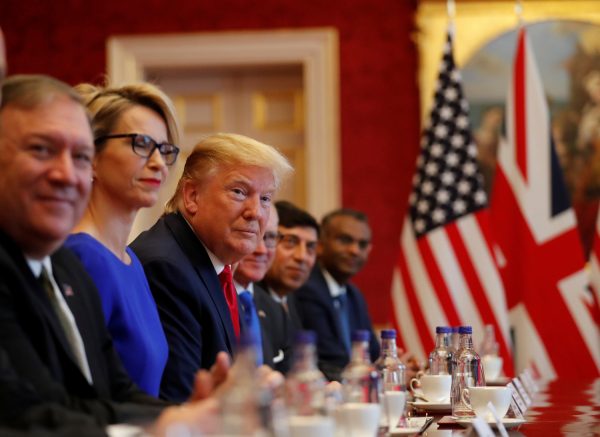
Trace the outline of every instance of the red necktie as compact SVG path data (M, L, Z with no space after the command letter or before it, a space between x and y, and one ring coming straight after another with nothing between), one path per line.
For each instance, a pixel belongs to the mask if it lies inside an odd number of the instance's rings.
M239 339L240 333L239 315L238 310L237 293L233 281L231 269L230 265L225 265L223 271L219 274L219 278L229 310L234 330L237 338Z

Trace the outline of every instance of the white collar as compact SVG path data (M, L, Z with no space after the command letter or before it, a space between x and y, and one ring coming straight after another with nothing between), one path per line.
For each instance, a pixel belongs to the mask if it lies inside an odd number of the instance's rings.
M287 302L287 296L283 296L283 297L279 295L270 287L268 287L269 294L270 294L273 299L277 302L281 304L286 304Z
M45 256L42 260L33 259L26 257L26 260L32 272L37 279L40 275L44 266L50 278L53 276L52 267L51 261L49 256Z
M331 297L335 298L347 292L345 285L340 285L325 268L321 267L322 272L328 287Z
M243 292L246 291L250 292L250 293L253 297L254 293L253 286L255 284L252 282L250 282L247 287L245 287L240 284L234 279L234 285L236 289L238 295Z

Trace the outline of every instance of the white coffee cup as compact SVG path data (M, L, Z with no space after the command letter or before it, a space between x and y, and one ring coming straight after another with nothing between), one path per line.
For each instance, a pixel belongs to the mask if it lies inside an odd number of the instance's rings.
M390 431L394 429L397 425L404 412L406 400L406 391L386 391L383 396L384 410L382 416L386 416L386 422Z
M424 374L417 378L413 378L410 383L410 387L414 392L416 389L415 384L419 384L425 398L430 402L444 402L449 400L452 379L452 375L430 375Z
M492 355L485 355L482 359L483 368L486 380L492 381L497 380L501 373L503 364L503 358L498 356Z
M332 437L335 433L335 424L333 419L329 417L317 415L313 416L304 416L297 415L289 417L289 423L290 437L303 437L307 436L322 437Z
M507 387L483 386L481 387L470 387L463 390L462 395L463 402L471 406L477 416L480 416L489 421L494 419L488 407L489 402L493 405L499 417L504 417L508 410L511 400L511 390Z
M350 437L375 437L377 433L379 425L379 420L381 412L381 407L379 403L346 403L341 406L341 414L335 416L342 421L336 425L345 431L344 435Z

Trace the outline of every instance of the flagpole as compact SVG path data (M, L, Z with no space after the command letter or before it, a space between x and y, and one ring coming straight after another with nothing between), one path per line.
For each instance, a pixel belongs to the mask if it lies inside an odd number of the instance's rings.
M522 27L524 22L523 17L523 8L522 1L520 0L515 0L515 13L517 17L518 23L518 28Z
M456 12L455 0L447 0L447 13L449 21L449 25L448 28L452 35L453 37L454 35L454 27Z

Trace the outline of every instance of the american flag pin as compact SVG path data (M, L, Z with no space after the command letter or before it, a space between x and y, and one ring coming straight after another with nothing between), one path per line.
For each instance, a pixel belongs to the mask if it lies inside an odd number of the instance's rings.
M67 297L75 296L72 288L69 284L63 284L64 295Z

